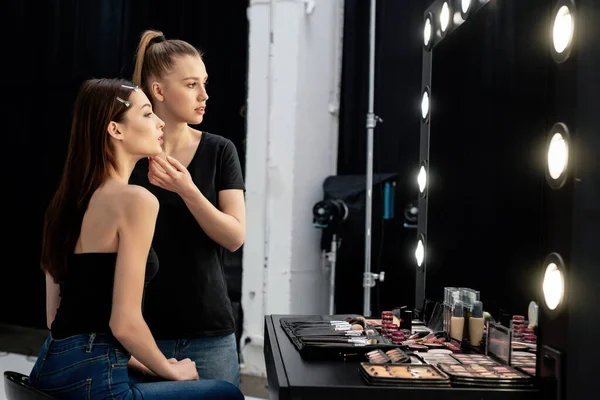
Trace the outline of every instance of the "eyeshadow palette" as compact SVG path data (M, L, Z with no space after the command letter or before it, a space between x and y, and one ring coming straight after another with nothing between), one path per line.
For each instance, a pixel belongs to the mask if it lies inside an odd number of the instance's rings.
M476 364L462 365L439 364L438 368L449 376L453 385L477 386L492 387L518 387L529 386L533 384L532 377L511 367L497 364L497 365Z
M452 354L451 356L457 360L462 364L469 365L475 364L484 365L501 365L500 363L489 357L481 354Z
M427 353L419 353L418 355L426 364L435 365L440 363L456 365L461 363L456 359L451 356L452 355L441 353L429 352Z
M389 350L385 352L381 349L377 349L369 352L365 354L366 357L369 363L376 364L383 364L390 363L395 364L406 363L410 363L410 359L408 355L399 349L395 349Z
M511 362L511 366L516 367L533 368L535 372L536 364L536 355L532 353L526 352L514 352L512 356Z
M446 387L450 385L450 379L448 375L444 373L434 366L430 365L390 364L382 365L367 363L361 363L359 369L363 377L368 384L379 385L398 385L417 386L421 385L434 386L444 386Z

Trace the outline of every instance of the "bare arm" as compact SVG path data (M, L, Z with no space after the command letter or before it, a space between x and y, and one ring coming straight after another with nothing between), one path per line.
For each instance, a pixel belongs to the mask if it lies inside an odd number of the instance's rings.
M46 283L46 309L47 325L48 329L51 329L51 326L55 318L57 310L60 304L60 289L59 285L55 282L53 278L50 274L46 273L45 275Z
M142 315L141 307L147 258L149 252L158 210L158 200L148 192L142 189L136 191L127 201L125 205L123 221L119 229L119 245L115 272L113 298L110 326L112 333L131 354L151 371L157 375L166 379L172 380L176 379L171 365L159 349Z

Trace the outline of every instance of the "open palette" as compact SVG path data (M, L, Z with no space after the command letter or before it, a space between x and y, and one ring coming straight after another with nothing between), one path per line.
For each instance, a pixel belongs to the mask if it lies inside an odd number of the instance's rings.
M383 365L367 363L361 363L359 369L363 377L368 384L377 385L419 386L424 385L431 387L443 386L446 387L450 386L450 380L448 375L444 373L434 366L430 365L392 364L387 364Z
M452 385L457 386L499 387L506 388L514 388L527 387L532 385L533 381L532 377L511 367L497 364L464 364L460 365L438 364L438 368L449 376Z

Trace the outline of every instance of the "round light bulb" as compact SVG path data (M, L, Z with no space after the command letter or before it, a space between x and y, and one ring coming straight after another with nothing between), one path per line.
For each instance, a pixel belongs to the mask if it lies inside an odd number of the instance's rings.
M571 42L574 31L574 25L571 13L567 6L563 6L559 8L554 20L553 31L553 45L556 52L560 54L564 52Z
M430 100L428 91L424 91L423 93L421 105L422 117L424 119L426 119L429 113Z
M471 0L461 0L461 7L463 14L465 14L467 13L469 9L471 4Z
M428 46L430 42L432 34L432 25L431 20L428 16L425 21L424 30L424 46Z
M543 293L546 304L550 310L556 309L562 300L564 293L564 282L562 273L555 263L550 263L547 267L544 275L543 286Z
M420 193L423 193L426 187L427 181L427 174L424 166L421 166L417 179L418 184Z
M440 26L443 33L447 30L450 20L450 11L448 2L444 2L442 6L441 12L440 15Z
M555 133L552 137L548 149L547 159L549 175L554 179L558 179L563 174L567 167L568 161L568 145L563 136L559 133Z
M423 243L421 239L419 239L415 252L415 256L417 263L417 267L421 267L424 260L424 247Z

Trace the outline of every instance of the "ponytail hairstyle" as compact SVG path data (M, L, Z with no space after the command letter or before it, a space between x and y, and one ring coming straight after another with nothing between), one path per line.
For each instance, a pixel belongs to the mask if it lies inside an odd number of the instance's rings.
M135 65L133 75L133 82L143 89L151 101L152 100L151 91L149 85L150 78L161 78L170 71L175 62L175 58L188 55L202 58L201 52L189 43L185 41L176 39L166 39L161 31L153 30L147 30L142 33L137 49Z

